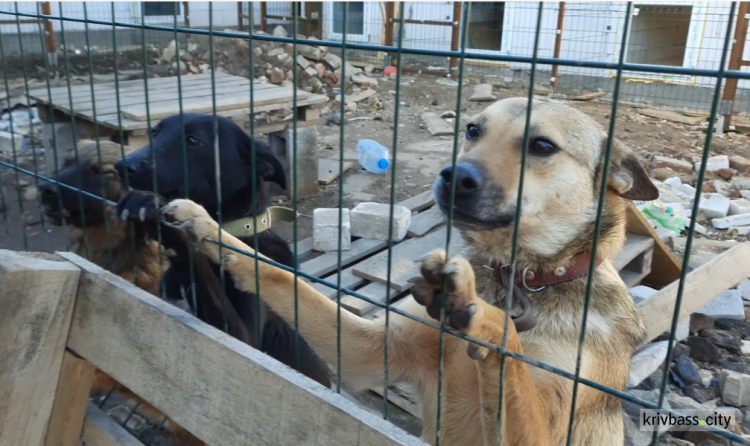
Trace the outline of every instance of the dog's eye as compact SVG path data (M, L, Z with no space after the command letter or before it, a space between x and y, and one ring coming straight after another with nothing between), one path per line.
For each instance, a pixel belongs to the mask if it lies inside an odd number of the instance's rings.
M473 140L477 139L480 135L480 131L478 127L474 124L471 123L467 125L466 132L466 139Z
M186 140L189 146L192 147L196 147L201 145L200 141L196 138L193 136L187 136L187 138Z
M529 148L532 153L539 155L545 156L550 155L558 151L558 148L552 143L546 140L542 139L536 139L530 142Z

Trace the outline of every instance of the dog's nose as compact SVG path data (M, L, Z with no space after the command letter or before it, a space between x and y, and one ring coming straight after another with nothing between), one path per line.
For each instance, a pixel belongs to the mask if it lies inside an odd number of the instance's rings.
M54 198L57 194L57 186L49 182L45 181L39 184L39 188L42 198L42 199L49 198Z
M484 184L484 178L478 169L473 164L462 162L455 164L455 175L453 165L447 166L439 173L443 180L443 184L446 194L451 194L452 185L455 181L455 198L467 198L482 188Z
M115 168L123 177L127 174L128 175L132 175L136 173L137 169L133 162L127 159L128 158L123 158L115 163Z

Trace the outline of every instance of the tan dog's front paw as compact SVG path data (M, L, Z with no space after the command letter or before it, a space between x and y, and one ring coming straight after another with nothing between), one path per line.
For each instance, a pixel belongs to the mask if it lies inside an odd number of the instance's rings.
M440 321L440 312L444 307L446 324L456 329L467 332L479 308L477 296L475 290L475 275L472 267L466 259L459 257L447 259L445 251L441 249L436 249L426 256L421 267L421 276L411 280L414 285L411 291L416 301L425 307L429 315L435 319Z
M184 199L178 199L172 201L167 205L163 207L161 211L167 220L177 225L187 235L189 240L194 243L198 243L207 238L217 238L219 233L219 228L217 224L203 207L190 200Z

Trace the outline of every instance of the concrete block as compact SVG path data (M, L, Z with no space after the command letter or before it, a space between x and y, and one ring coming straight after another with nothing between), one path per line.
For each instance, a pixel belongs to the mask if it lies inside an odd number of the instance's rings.
M630 294L637 305L642 301L646 299L657 292L657 290L647 286L643 285L639 285L629 289Z
M717 319L721 318L743 320L745 319L744 309L742 295L739 290L733 289L724 292L720 294L703 307L695 312L701 314Z
M351 249L350 213L349 209L341 209L341 226L339 230L339 208L319 208L314 210L313 215L313 250L326 252L339 250L339 238L341 238L341 251L347 251Z
M657 155L658 156L654 156L653 163L655 168L670 168L676 172L690 174L693 172L693 167L691 163L686 161L671 158Z
M638 385L660 367L663 363L667 354L668 341L660 341L648 345L633 355L631 360L630 373L626 386L628 389Z
M688 184L683 184L678 187L678 191L679 191L691 197L695 197L696 189Z
M746 278L741 281L737 286L737 290L739 290L741 295L744 300L750 301L750 278Z
M743 199L739 199L735 200L731 200L730 202L728 215L734 215L750 213L750 201Z
M715 157L708 158L706 165L706 171L715 172L721 169L727 169L730 167L729 158L725 155L713 156ZM700 170L701 164L700 162L695 162L695 170L696 172Z
M750 341L744 340L742 340L741 351L743 355L750 355Z
M701 199L699 205L699 210L702 211L707 218L723 218L728 214L730 203L730 199L720 194L713 193L715 194L710 194L706 197Z
M742 198L749 199L750 199L750 190L740 190L740 194Z
M676 189L680 189L679 188L682 184L682 180L678 177L670 177L663 182L664 184Z
M315 126L297 128L297 198L308 198L318 193L318 167L317 144L318 133ZM284 194L292 198L294 179L294 133L293 128L282 132L274 132L269 135L269 145L271 149L281 162L285 169L287 181L287 191L280 191L277 187L271 191L275 194Z
M390 205L386 204L367 202L369 203L361 203L351 210L350 214L351 222L351 230L352 236L381 240L388 240L390 220ZM411 213L407 207L394 205L393 212L393 241L401 241L406 235L411 222Z
M739 227L746 226L750 225L750 213L742 214L729 216L724 218L714 218L711 222L713 227L717 229L726 229L737 226Z
M723 403L737 407L746 406L750 403L750 375L745 374L726 369L721 372L719 385Z
M23 136L17 133L12 133L4 131L0 131L0 153L12 154L15 147L15 152L20 154L23 148Z

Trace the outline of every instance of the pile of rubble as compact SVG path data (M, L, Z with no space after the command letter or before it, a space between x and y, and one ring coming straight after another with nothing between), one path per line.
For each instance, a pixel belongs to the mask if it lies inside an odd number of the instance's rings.
M750 306L750 279L745 279L734 289L724 292L698 311L678 324L664 403L664 407L679 412L683 410L709 410L722 412L734 418L729 430L740 435L750 431L750 325L746 319L745 307ZM663 365L669 341L666 334L637 352L632 359L627 392L637 397L657 404L663 375ZM626 444L635 446L651 444L651 433L638 430L641 406L623 400L623 414L626 432ZM670 432L659 444L708 446L729 444L728 440L707 432ZM657 292L644 286L639 286L630 290L636 301Z

